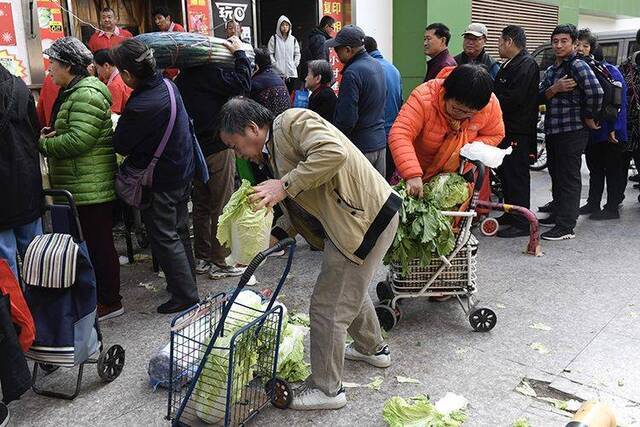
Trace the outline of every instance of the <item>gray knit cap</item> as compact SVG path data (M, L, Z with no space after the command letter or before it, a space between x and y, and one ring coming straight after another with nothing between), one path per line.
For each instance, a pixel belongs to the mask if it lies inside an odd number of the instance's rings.
M91 52L81 41L74 37L65 37L55 41L50 47L43 52L46 55L50 58L71 65L77 65L87 67L93 60L93 56Z

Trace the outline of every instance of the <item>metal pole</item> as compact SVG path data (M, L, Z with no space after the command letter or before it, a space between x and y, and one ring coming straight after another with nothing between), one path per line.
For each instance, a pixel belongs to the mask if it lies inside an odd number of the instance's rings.
M182 9L182 13L184 26L188 32L189 31L190 31L188 20L187 12L186 8L186 4L187 0L182 0L181 5Z

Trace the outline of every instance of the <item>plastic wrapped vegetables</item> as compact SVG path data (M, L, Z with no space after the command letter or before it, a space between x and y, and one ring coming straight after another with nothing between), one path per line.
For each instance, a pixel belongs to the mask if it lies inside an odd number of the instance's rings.
M429 265L433 255L441 256L450 254L455 244L455 237L453 232L451 219L441 214L440 210L454 210L468 199L469 195L468 183L458 174L447 173L438 175L424 185L424 194L421 200L407 195L405 181L394 187L403 198L403 202L400 214L400 223L393 243L385 257L385 263L397 263L402 265L405 273L408 269L408 264L414 259L418 258L423 266Z
M243 180L239 189L233 193L218 220L217 238L222 245L231 249L231 254L227 259L227 265L248 265L258 253L268 248L273 217L273 212L265 207L255 213L247 198L252 191L249 181Z
M137 35L135 38L153 49L158 68L166 68L170 67L185 68L195 67L209 63L227 64L231 66L236 62L232 53L223 45L224 39L206 36L198 33L182 32L154 32ZM243 49L252 63L254 59L254 52L250 44L242 43Z

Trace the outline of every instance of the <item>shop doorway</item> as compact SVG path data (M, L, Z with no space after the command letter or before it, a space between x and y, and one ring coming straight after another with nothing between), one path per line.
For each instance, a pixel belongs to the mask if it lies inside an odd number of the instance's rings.
M258 23L258 46L266 46L270 38L275 32L278 19L281 15L286 15L292 23L292 33L302 45L308 33L319 23L318 0L259 0L257 13Z
M135 35L145 32L156 31L151 14L156 7L163 6L167 7L171 12L174 21L183 24L184 20L182 14L182 0L113 0L109 1L103 0L71 0L72 9L77 16L83 21L90 23L96 27L99 27L99 13L101 9L108 6L112 8L115 12L118 25L126 29ZM91 26L81 22L77 22L74 35L86 43L95 30Z

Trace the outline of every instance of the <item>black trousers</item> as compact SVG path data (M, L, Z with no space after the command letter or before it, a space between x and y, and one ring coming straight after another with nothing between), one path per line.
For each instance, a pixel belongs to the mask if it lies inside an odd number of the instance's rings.
M113 236L113 214L114 202L78 206L78 211L83 233L87 246L90 258L95 271L98 303L106 305L118 304L121 300L120 291L120 266Z
M520 206L530 209L530 182L529 159L530 148L535 142L535 136L525 135L507 135L500 145L500 148L504 148L513 147L513 152L509 155L505 157L503 163L497 170L498 175L501 181L503 190L505 203ZM512 215L512 224L518 227L528 229L529 227L528 221L523 217L519 215Z
M605 184L606 180L607 192L607 201L603 209L616 211L623 199L627 180L626 177L628 165L624 161L621 143L613 144L607 141L599 142L589 141L585 153L587 166L590 172L589 185L588 205L600 207Z
M189 217L187 204L191 190L191 182L180 189L164 192L152 192L150 206L142 212L143 218L150 240L153 253L164 273L167 283L167 289L171 293L173 301L186 304L197 302L199 298L196 284L195 265L189 230Z
M582 154L586 147L589 135L587 128L573 131L546 136L548 166L552 181L553 208L557 226L571 230L575 227L578 215L582 185L581 176Z

